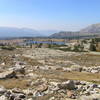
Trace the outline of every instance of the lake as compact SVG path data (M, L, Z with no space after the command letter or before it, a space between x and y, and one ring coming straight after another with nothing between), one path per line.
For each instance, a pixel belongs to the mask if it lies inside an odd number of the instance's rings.
M41 44L39 43L51 44L64 45L65 43L66 42L62 42L52 41L53 42L49 41L34 41L30 40L25 42L28 44Z

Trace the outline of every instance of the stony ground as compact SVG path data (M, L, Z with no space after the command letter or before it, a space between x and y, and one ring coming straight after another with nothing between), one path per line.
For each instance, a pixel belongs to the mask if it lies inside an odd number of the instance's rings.
M1 50L0 53L0 100L70 100L74 99L79 100L99 100L100 98L100 57L99 53L79 52L66 52L58 50L50 49L46 48L42 48L28 49L24 48L22 49L18 49L13 51Z

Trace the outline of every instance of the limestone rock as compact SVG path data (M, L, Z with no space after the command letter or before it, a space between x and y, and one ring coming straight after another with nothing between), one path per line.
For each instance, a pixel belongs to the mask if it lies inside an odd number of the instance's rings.
M4 79L11 78L15 78L16 77L16 73L12 70L8 71L0 73L0 79Z
M37 89L37 91L42 92L47 90L48 88L49 87L45 84L41 85L39 85Z
M74 81L70 80L68 80L68 81L61 84L58 84L58 87L61 89L67 89L71 90L75 89L75 86Z
M5 93L7 90L2 86L0 86L0 95Z
M0 95L0 100L8 100L7 97L6 98L3 94L1 97Z

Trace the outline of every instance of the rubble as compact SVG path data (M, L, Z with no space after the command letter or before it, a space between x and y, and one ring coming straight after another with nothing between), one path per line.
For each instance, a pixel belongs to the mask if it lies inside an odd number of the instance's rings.
M71 72L72 71L83 72L96 73L100 73L100 66L92 67L93 66L89 67L86 67L82 66L84 67L77 65L72 65L71 67L67 68L63 68L64 71L70 71Z
M31 99L30 96L37 97L44 96L49 94L56 93L60 96L62 94L63 94L63 98L69 98L73 99L82 100L92 100L97 99L99 100L100 98L100 86L96 84L90 83L92 82L79 81L73 80L75 81L69 80L68 81L62 82L51 82L47 84L44 83L40 85L37 85L37 87L29 90L29 89L21 91L23 90L21 90L16 88L14 89L9 89L11 90L3 89L1 86L0 91L0 96L1 94L0 98L3 98L1 99L0 100L25 100L29 99L29 100ZM55 100L56 100L56 96L53 97L49 99L52 100L55 98ZM67 99L63 99L65 100Z

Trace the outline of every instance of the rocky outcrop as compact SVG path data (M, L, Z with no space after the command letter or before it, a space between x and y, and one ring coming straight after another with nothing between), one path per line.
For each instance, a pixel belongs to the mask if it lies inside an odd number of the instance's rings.
M61 84L58 84L58 87L61 89L67 89L71 90L75 89L75 86L74 81L68 80L68 81Z
M12 70L8 71L7 71L0 73L0 79L4 79L11 78L15 78L16 77L16 73Z

